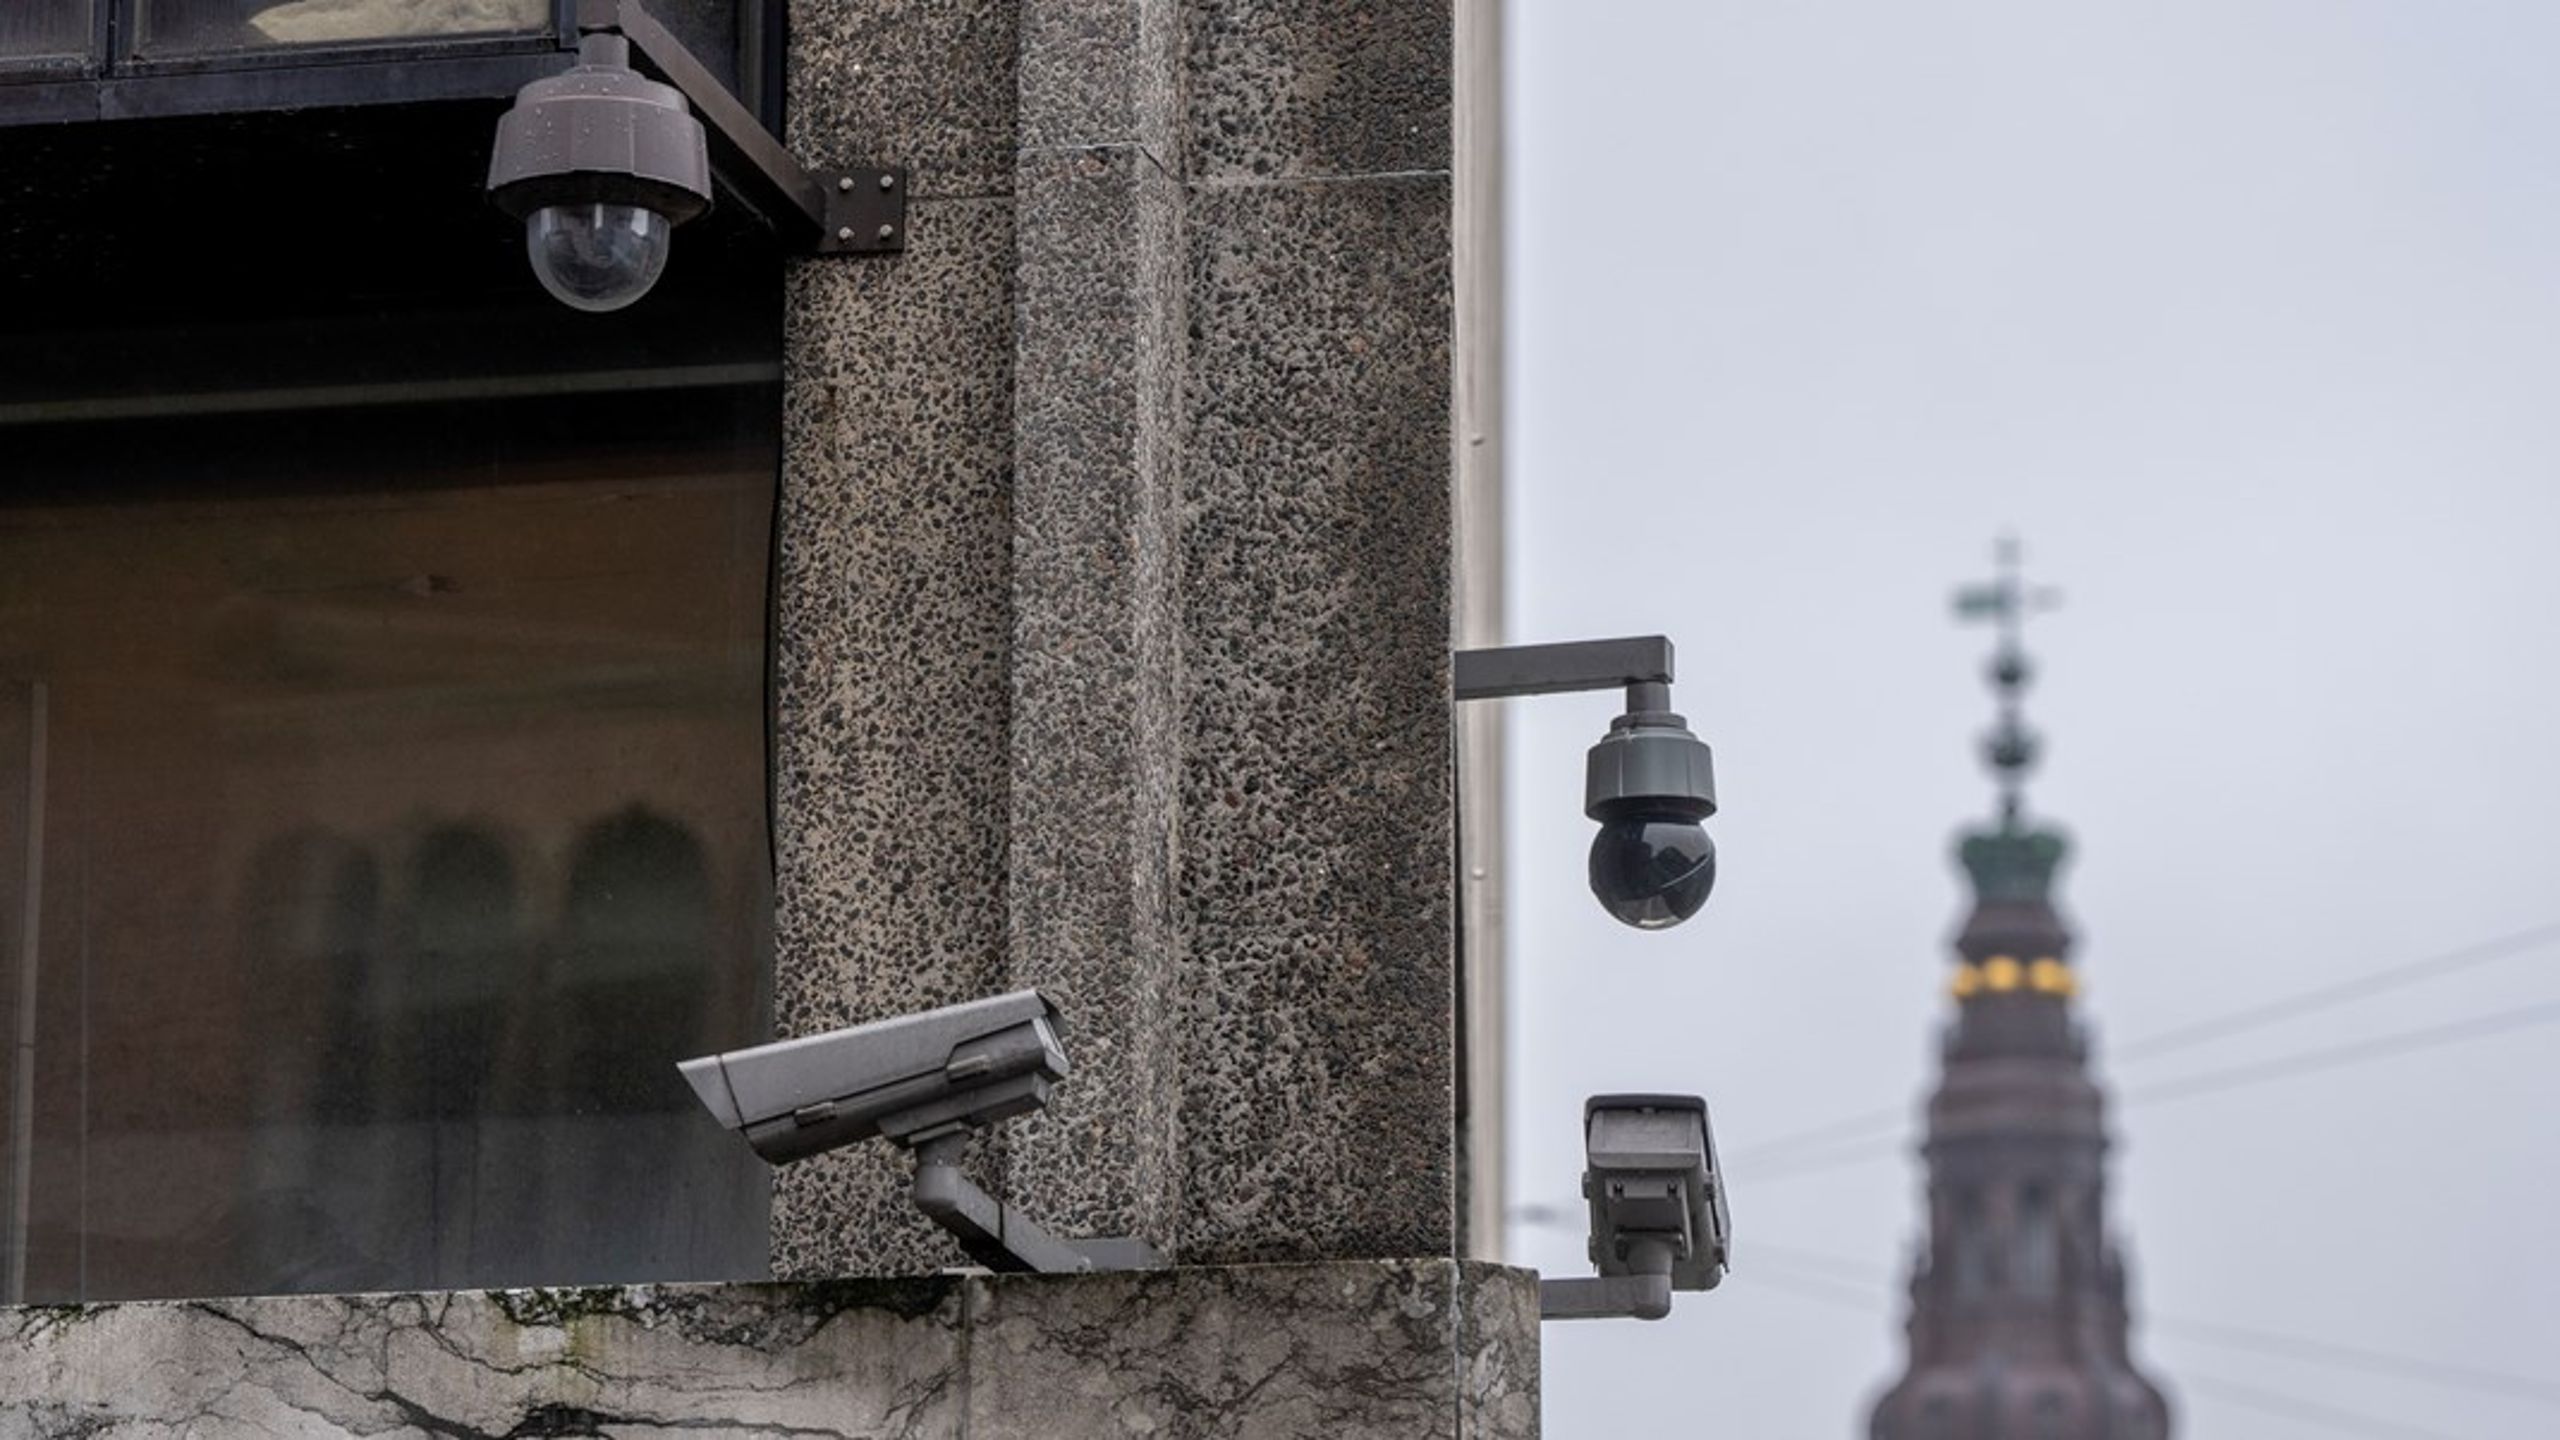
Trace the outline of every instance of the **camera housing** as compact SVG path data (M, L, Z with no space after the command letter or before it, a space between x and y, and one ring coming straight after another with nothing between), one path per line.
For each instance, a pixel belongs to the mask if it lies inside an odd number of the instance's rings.
M582 38L579 64L565 73L528 83L499 125L486 186L493 204L525 224L528 261L546 290L572 308L595 312L621 309L649 293L665 267L675 227L705 211L711 203L711 173L705 132L678 88L644 78L631 68L629 42L621 35L597 33Z
M1640 929L1665 929L1692 917L1708 900L1716 878L1716 850L1702 823L1717 811L1711 749L1688 729L1685 718L1670 711L1669 685L1651 682L1628 685L1628 707L1587 755L1585 813L1601 825L1589 851L1588 874L1593 895L1614 918Z
M1017 1209L973 1184L959 1169L971 1133L1040 1109L1068 1073L1059 1008L1034 989L679 1063L678 1069L716 1120L743 1135L764 1160L777 1166L875 1138L886 1138L915 1155L913 1198L924 1214L956 1237L965 1253L993 1270L1058 1273L1161 1267L1166 1259L1142 1239L1119 1237L1066 1240L1053 1236Z
M1464 701L1625 687L1626 708L1586 757L1585 812L1601 824L1590 848L1586 870L1593 895L1614 918L1639 929L1664 929L1690 918L1708 901L1716 879L1716 849L1701 823L1716 811L1711 751L1669 707L1675 655L1670 641L1660 635L1457 651L1452 656L1452 697Z
M1584 1111L1587 1165L1582 1184L1589 1211L1588 1254L1597 1276L1541 1282L1541 1318L1559 1319L1629 1317L1652 1320L1668 1315L1674 1291L1704 1291L1720 1285L1730 1258L1730 1223L1706 1105L1697 1095L1619 1094L1590 1097Z
M1059 1032L1063 1021L1055 1006L1037 991L1028 990L812 1036L680 1062L678 1069L717 1120L744 1135L760 1157L777 1166L881 1135L909 1148L944 1133L978 1129L1039 1109L1069 1069Z

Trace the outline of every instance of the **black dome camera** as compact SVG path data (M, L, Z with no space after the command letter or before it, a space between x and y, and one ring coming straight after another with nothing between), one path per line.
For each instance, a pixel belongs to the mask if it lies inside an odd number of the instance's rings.
M1460 651L1453 653L1452 698L1463 701L1625 687L1626 709L1588 754L1585 811L1601 827L1589 851L1588 869L1591 891L1612 916L1636 929L1664 929L1687 920L1706 903L1716 880L1716 851L1701 822L1717 812L1710 750L1669 707L1674 655L1670 641L1660 635Z
M1646 683L1628 686L1629 708L1587 755L1586 814L1601 823L1589 853L1588 869L1591 892L1614 918L1640 929L1665 929L1692 917L1709 899L1716 877L1716 851L1701 822L1716 812L1711 749L1690 732L1683 717L1669 711L1668 685Z

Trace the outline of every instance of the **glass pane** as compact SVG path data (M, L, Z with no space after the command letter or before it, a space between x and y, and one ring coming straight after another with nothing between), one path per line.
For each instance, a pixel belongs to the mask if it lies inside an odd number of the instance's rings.
M673 1068L678 1059L760 1038L770 916L762 704L767 560L779 405L769 383L637 393L130 422L92 449L20 435L0 495L0 1049L0 1217L30 1300L735 1277L765 1272L763 1166L703 1113Z
M0 7L0 61L88 55L93 29L90 0L13 0Z
M553 16L551 0L144 0L140 52L154 56L279 46L349 44L537 33L549 30Z

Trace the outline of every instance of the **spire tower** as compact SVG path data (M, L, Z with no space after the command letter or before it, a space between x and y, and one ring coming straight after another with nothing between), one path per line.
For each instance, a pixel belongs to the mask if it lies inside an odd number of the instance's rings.
M2054 903L2054 879L2069 851L2062 831L2028 818L2024 790L2042 746L2022 714L2033 668L2023 644L2024 621L2059 598L2024 585L2017 542L2003 538L1994 580L1958 592L1958 615L1992 622L1997 636L1988 671L1998 713L1981 746L1999 794L1993 823L1962 832L1956 849L1974 901L1955 942L1954 1018L1943 1034L1943 1073L1926 1111L1927 1223L1911 1273L1908 1366L1874 1406L1872 1440L2168 1440L2170 1415L2160 1390L2132 1365L2124 1258L2106 1222L2104 1094L2090 1075L2087 1041L2074 1013L2079 983L2071 958L2073 936Z

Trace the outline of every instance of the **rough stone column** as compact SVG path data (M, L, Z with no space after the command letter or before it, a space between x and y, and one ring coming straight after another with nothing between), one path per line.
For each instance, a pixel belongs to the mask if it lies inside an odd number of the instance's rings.
M1179 90L1177 0L1021 0L1020 151L1016 166L1017 268L1014 745L1010 909L1015 983L1039 985L1065 1008L1075 1075L1009 1145L1008 1180L1016 1193L1075 1234L1141 1234L1167 1248L1177 1243L1178 930L1174 908L1182 673L1177 575L1182 359L1181 185L1173 171L1172 116Z
M1193 0L1185 7L1187 328L1181 582L1186 698L1181 814L1183 1255L1186 1261L1449 1253L1455 1244L1450 638L1450 11L1445 0Z
M798 1035L1007 989L1005 894L1008 800L1013 318L1014 8L1009 0L797 0L791 7L788 139L808 163L869 159L911 167L910 245L896 260L795 262L786 292L785 442L775 622L776 1025ZM777 1274L891 1273L950 1264L957 1254L908 1204L906 1163L883 1146L863 1146L777 1171L773 1234Z
M1046 1114L1013 1126L981 1170L1064 1234L1142 1233L1192 1261L1450 1254L1455 1234L1450 714L1449 12L1445 1L801 0L793 9L792 139L809 159L864 157L915 166L909 252L888 264L805 263L791 284L778 693L779 1016L792 1034L1034 983L1064 1005L1075 1072ZM955 1255L908 1214L901 1162L877 1147L781 1172L775 1222L777 1268L786 1276L928 1268Z

